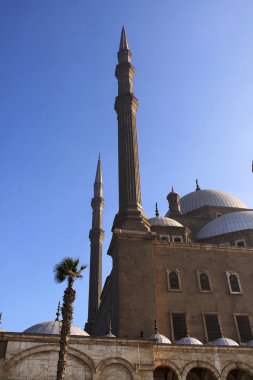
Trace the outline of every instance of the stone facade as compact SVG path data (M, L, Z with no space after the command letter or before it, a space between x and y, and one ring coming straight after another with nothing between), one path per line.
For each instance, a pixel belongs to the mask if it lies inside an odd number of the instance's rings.
M162 379L191 380L199 379L198 374L202 374L202 379L215 380L253 380L253 348L247 347L182 346L176 345L158 345L142 339L136 340L75 337L71 337L66 380L114 380L118 379L127 380L155 380ZM0 345L7 341L6 353L0 358L0 380L55 380L59 345L59 336L44 336L24 334L0 333Z

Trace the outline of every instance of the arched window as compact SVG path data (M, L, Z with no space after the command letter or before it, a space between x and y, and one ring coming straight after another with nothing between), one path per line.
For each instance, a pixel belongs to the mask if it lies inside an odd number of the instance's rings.
M207 274L205 273L201 273L199 277L200 283L200 287L202 291L209 291L211 290L210 285L209 279Z
M178 290L180 289L179 280L178 274L175 272L170 272L169 275L169 286L171 290Z
M229 280L230 288L231 292L240 293L241 291L239 282L238 278L239 277L234 274L230 274L229 276Z

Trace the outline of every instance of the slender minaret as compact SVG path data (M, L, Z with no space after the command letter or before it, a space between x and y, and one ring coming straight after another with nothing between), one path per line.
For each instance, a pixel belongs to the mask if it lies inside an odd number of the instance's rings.
M90 255L90 270L89 293L89 297L88 320L85 326L85 330L90 334L92 334L93 325L95 321L97 314L100 302L101 291L102 283L102 247L104 236L104 232L102 228L102 214L104 205L103 192L103 184L102 173L101 160L99 155L94 186L94 197L92 198L91 205L93 210L92 217L92 228L90 231L89 236L91 244Z
M131 63L131 56L125 31L123 26L121 34L120 45L118 55L118 64L116 67L115 75L118 81L118 95L115 101L115 108L118 118L118 158L119 180L119 211L115 218L113 228L119 228L133 230L149 230L149 226L147 219L143 213L141 197L139 165L137 136L136 125L136 114L138 106L138 101L133 92L133 80L135 72L134 68Z

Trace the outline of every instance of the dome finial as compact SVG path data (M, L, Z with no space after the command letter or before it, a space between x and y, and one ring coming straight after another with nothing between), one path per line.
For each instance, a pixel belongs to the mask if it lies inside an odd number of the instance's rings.
M54 320L60 322L60 301L59 301L56 314L56 319Z
M2 322L2 311L0 314L0 326Z
M155 213L156 217L159 217L159 214L157 202L156 201Z
M158 332L158 325L157 320L154 320L154 334L157 334Z
M189 332L187 323L185 323L185 325L186 337L189 337Z
M171 192L174 193L174 187L172 185L171 190Z
M108 322L108 334L112 334L112 330L111 317Z
M220 324L218 324L218 329L219 339L222 339L223 337L223 335Z
M196 179L196 191L202 190L201 189L199 185L198 179Z

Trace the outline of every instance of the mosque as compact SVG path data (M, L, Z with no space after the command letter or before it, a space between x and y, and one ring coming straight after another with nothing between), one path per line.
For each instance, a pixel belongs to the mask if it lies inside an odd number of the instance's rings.
M112 225L112 239L107 253L112 257L112 269L102 289L102 248L104 235L102 217L104 205L102 167L99 157L94 186L94 196L91 203L93 212L90 234L90 276L88 318L84 330L72 326L66 379L77 380L117 380L253 380L253 338L252 334L253 310L253 209L249 209L241 200L230 194L217 190L201 189L198 182L194 191L181 197L173 188L167 196L168 212L162 217L157 208L154 217L147 217L142 207L136 122L138 103L133 91L134 68L131 62L131 55L124 27L121 36L115 75L118 81L118 93L115 102L118 124L118 152L119 208ZM59 347L60 315L59 308L55 320L37 324L20 333L0 332L0 380L55 379Z

